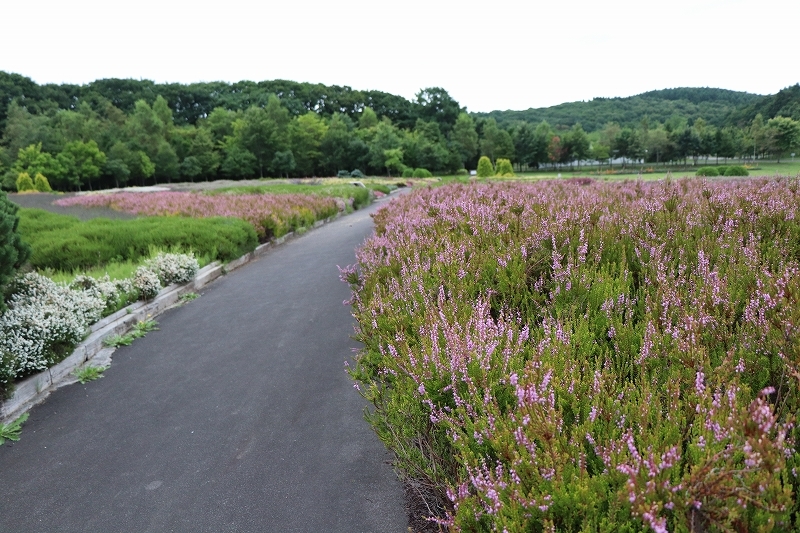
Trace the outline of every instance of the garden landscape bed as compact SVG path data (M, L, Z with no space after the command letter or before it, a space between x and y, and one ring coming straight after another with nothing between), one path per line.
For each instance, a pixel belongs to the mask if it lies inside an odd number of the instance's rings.
M107 364L115 348L107 347L104 341L114 336L125 334L138 324L151 319L181 303L181 297L201 289L222 275L244 265L262 255L272 247L282 244L296 235L293 231L269 242L257 246L254 250L226 263L214 262L199 270L190 282L183 284L172 284L162 289L150 300L136 302L106 317L91 325L88 337L77 345L68 356L50 368L13 383L13 393L4 400L0 400L0 424L14 420L35 405L44 401L51 392L59 387L76 381L74 374L81 367L99 363ZM318 227L338 217L337 214L327 219L316 221L312 227Z
M797 178L598 183L591 181L452 185L416 191L375 213L376 234L358 253L358 264L343 270L342 277L353 287L352 303L363 348L351 373L363 395L375 406L366 416L383 442L393 451L399 474L428 497L431 520L453 531L795 531L799 528L797 412L800 408L800 199Z

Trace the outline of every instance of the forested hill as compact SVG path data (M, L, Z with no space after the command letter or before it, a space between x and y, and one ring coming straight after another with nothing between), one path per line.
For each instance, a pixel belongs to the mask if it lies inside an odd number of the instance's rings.
M599 130L608 123L615 122L623 126L637 126L645 117L651 122L665 122L675 115L687 119L690 123L701 117L708 123L719 127L728 124L729 116L744 107L754 105L766 97L749 93L710 88L675 88L673 89L657 90L626 98L596 98L590 101L566 103L546 108L532 108L522 111L493 111L489 113L473 113L474 117L494 118L500 126L508 127L518 122L525 122L535 124L545 121L555 128L572 126L578 123L587 131Z
M63 84L49 84L39 85L22 75L0 71L0 129L4 126L9 104L14 100L33 114L44 114L57 110L77 110L84 101L95 109L101 108L106 101L127 115L133 112L136 101L143 100L151 105L160 94L168 103L176 125L193 124L207 116L217 107L235 111L244 110L252 106L265 107L270 94L276 94L292 116L297 116L312 111L328 118L337 112L356 117L366 107L370 107L379 117L388 116L398 127L412 127L419 115L414 103L400 96L374 90L360 91L351 88L282 80L228 82L203 82L188 84L158 84L149 80L119 79L101 79L85 85Z
M781 116L790 118L800 121L800 83L782 90L776 94L764 97L754 101L749 104L734 111L728 120L732 125L741 126L750 123L759 114L766 118L773 118L777 116Z
M411 99L379 91L282 80L159 84L149 80L105 79L85 84L38 84L24 76L0 71L0 189L25 190L35 187L68 190L117 187L132 183L143 185L181 180L245 179L260 176L412 175L468 173L483 155L494 161L506 158L520 169L622 158L658 163L707 157L780 157L794 152L800 141L800 121L784 115L800 118L800 84L768 97L719 89L685 88L654 91L627 98L601 98L540 109L470 114L441 87L423 88Z

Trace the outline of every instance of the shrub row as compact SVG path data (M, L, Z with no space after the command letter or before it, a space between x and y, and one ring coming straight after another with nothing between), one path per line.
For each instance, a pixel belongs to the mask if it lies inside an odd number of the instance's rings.
M353 289L352 303L364 347L351 373L374 408L367 416L381 440L394 452L398 471L438 497L429 507L446 509L438 519L453 531L796 531L800 527L797 492L800 431L795 426L800 404L800 197L796 179L716 181L617 182L455 185L419 190L395 201L375 214L376 234L358 253L358 264L341 272Z
M490 177L494 176L505 177L513 177L514 175L513 167L509 159L498 158L495 166L487 156L483 156L478 160L477 175L479 177Z
M0 400L6 396L10 385L14 380L46 369L62 360L72 352L76 344L82 340L87 328L100 318L138 299L149 299L157 295L161 288L172 283L185 283L193 279L200 267L192 255L162 253L150 260L136 271L132 279L111 281L107 278L98 280L87 276L77 276L70 285L58 284L48 278L32 272L17 277L11 285L7 311L0 313Z
M212 218L198 219L178 217L151 217L129 220L94 219L83 222L74 217L60 215L37 209L21 209L19 230L24 241L30 244L33 250L29 263L36 269L75 270L88 268L115 260L138 260L149 255L152 248L190 250L200 256L207 256L212 260L228 261L236 258L254 249L258 242L256 233L250 224L237 218Z
M323 181L322 183L312 184L288 184L280 183L265 185L231 187L212 190L204 193L211 196L230 194L242 195L246 194L257 195L266 194L270 195L285 194L292 194L318 196L328 198L333 198L341 211L347 206L355 209L359 209L369 204L370 200L369 191L363 187L355 186L348 184L327 184Z
M51 192L52 189L46 177L40 173L36 174L34 179L31 179L30 175L25 172L20 172L16 180L16 188L18 192L30 192L34 191L39 192Z
M733 177L741 177L748 176L750 172L743 166L734 165L730 166L712 166L702 167L697 170L696 175L706 177L726 176Z
M56 201L56 204L64 206L79 205L88 207L101 206L139 215L154 216L176 216L198 218L221 217L235 217L246 221L252 225L262 242L274 237L279 237L297 229L310 226L316 221L333 216L342 208L333 198L299 194L221 194L213 195L182 192L165 192L143 193L122 192L120 193L77 196ZM360 186L365 195L369 198L369 191Z

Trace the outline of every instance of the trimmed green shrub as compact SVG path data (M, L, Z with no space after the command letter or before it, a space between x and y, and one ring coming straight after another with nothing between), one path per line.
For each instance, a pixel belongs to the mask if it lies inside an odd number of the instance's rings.
M19 229L20 219L17 213L18 209L17 205L9 201L5 192L0 191L0 313L5 309L4 296L6 286L16 273L19 267L23 265L30 255L31 251L29 246L23 240Z
M723 176L748 176L749 174L748 170L744 166L734 165L728 167L725 172Z
M367 188L374 191L379 191L385 194L390 194L391 190L389 186L381 184L377 184L373 183L374 184L369 184L368 183Z
M716 168L719 176L723 176L726 174L725 173L729 167L727 166L717 166Z
M412 177L417 178L427 178L432 177L432 173L426 169L422 168L416 168L413 172Z
M486 177L492 177L495 173L494 168L492 164L490 159L486 156L482 156L479 160L477 170L477 176L485 178Z
M410 168L405 168L402 173L402 177L404 178L408 178L413 177L414 169Z
M20 172L16 180L16 188L18 192L34 191L35 187L34 183L29 174L25 172Z
M463 168L456 170L456 175L459 176L467 176L469 175L469 171L467 169Z
M52 192L52 189L47 178L41 173L37 173L34 180L34 187L36 191L43 192Z
M179 248L192 251L199 256L208 256L213 260L229 261L253 250L257 244L256 232L251 225L240 219L218 217L201 219L178 217L149 217L131 220L112 220L100 218L82 222L74 217L59 215L36 209L21 209L20 214L20 232L23 238L32 245L33 251L30 262L37 269L49 268L66 271L89 268L107 263L114 260L136 260L149 255L152 246L164 249Z
M349 178L350 176L350 172L346 170L339 170L337 174L337 177L342 178Z
M714 177L719 176L719 172L717 168L708 166L706 167L702 167L697 170L696 173L697 176L710 177Z
M514 176L514 172L513 167L510 160L501 158L496 160L496 175L506 177Z
M350 177L359 178L363 178L364 176L364 174L359 169L355 169L350 173Z

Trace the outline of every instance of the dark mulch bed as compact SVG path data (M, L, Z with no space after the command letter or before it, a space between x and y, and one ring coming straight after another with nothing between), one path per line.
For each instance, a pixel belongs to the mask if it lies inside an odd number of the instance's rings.
M446 528L429 519L430 517L445 518L445 509L442 503L432 491L421 484L411 480L405 480L404 485L406 509L409 522L409 531L413 533L442 533L447 531Z
M86 220L94 218L127 219L132 219L137 217L134 215L103 207L92 207L90 208L77 206L67 207L57 206L52 203L57 200L74 196L74 194L27 193L23 194L13 193L9 193L8 196L10 201L24 208L36 208L46 210L58 214L74 216L82 220Z

